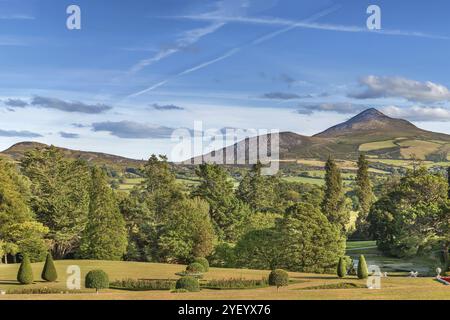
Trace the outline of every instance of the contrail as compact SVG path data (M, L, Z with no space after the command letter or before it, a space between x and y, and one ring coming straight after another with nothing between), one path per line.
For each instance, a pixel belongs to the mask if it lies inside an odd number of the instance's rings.
M250 42L249 44L234 48L230 50L224 54L218 57L195 66L185 70L175 75L152 86L146 89L130 95L126 98L131 98L136 97L151 91L166 84L172 80L177 78L191 73L223 60L235 55L243 49L249 46L256 45L260 44L269 40L279 35L301 26L302 24L309 23L322 17L332 13L340 8L339 4L329 8L316 14L301 22L295 23L287 27L277 31L269 33Z

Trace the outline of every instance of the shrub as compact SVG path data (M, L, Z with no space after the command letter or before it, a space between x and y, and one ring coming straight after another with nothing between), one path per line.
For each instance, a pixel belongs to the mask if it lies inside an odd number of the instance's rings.
M337 268L337 273L338 277L343 278L346 276L346 264L345 260L341 257L339 260Z
M360 255L360 256L357 269L357 275L359 279L364 279L368 278L368 270L364 255Z
M193 260L193 263L197 263L202 265L203 266L204 272L208 272L209 270L209 263L207 259L202 257L198 257Z
M17 278L18 282L22 284L29 284L33 283L34 277L33 279L33 274L30 260L28 256L24 255L20 266L18 271Z
M339 282L341 283L337 283L327 284L302 288L302 290L306 290L333 289L348 289L363 288L367 288L366 285L359 284L355 283L343 282Z
M277 288L277 289L282 286L287 286L289 281L289 277L287 272L281 269L276 269L271 272L269 276L269 285L278 287Z
M122 280L116 280L110 284L110 288L125 290L138 291L162 290L169 290L173 289L175 282L172 280L147 279L141 279L137 280L133 279L124 279Z
M186 290L190 292L196 292L200 291L200 288L198 279L192 277L186 276L187 277L183 277L177 280L175 288L178 290L182 289Z
M268 279L264 278L260 280L247 279L237 278L230 278L232 279L212 280L209 281L205 284L201 286L209 289L244 289L259 288L268 286Z
M58 277L57 273L53 260L52 255L49 253L48 253L41 276L42 279L48 281L48 282L52 282L56 281Z
M190 264L189 264L186 269L187 272L192 273L200 273L205 272L204 266L202 264L195 262Z
M92 270L86 275L85 282L85 287L88 288L95 288L97 293L101 289L105 289L109 288L109 279L107 274L102 270Z

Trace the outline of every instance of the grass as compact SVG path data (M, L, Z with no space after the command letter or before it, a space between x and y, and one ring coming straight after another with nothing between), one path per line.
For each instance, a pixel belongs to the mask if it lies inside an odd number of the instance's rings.
M291 282L289 286L283 287L278 290L274 287L268 287L255 289L227 290L216 290L202 289L201 292L176 294L169 291L129 291L109 289L101 291L98 295L91 289L75 294L71 293L63 294L28 294L1 295L0 299L108 299L131 299L135 300L154 299L184 299L224 300L237 299L366 299L372 300L379 299L450 299L450 288L439 283L430 278L420 278L394 277L382 278L382 288L378 290L370 290L363 288L365 281L350 277L339 279L334 275L322 275L290 272ZM0 265L0 290L15 290L27 288L33 289L47 287L51 293L55 288L66 292L66 268L70 265L79 265L82 272L82 278L91 269L102 269L108 273L111 281L128 278L141 279L177 279L176 272L183 270L185 266L179 265L131 262L91 261L64 260L55 262L59 277L58 283L48 283L37 281L32 285L23 286L18 284L15 279L19 264ZM211 268L204 278L205 281L236 278L259 280L268 276L269 271L261 270ZM39 275L43 265L42 263L35 263L33 267L35 279L39 279ZM355 283L357 287L344 290L335 288L350 282ZM310 290L311 287L321 287L321 290ZM362 243L353 245L362 247Z
M379 150L383 149L394 148L398 146L399 145L396 145L394 140L385 140L387 141L382 141L366 143L359 146L359 151L365 152L370 151Z
M405 140L398 142L398 145L401 146L400 152L403 158L410 159L413 155L418 159L425 160L426 156L435 152L442 146L437 143L433 142L418 140Z

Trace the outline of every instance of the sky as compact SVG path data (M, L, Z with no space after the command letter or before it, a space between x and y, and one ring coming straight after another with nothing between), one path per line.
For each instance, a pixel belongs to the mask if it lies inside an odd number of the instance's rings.
M375 107L389 116L408 119L421 128L450 134L450 81L449 76L450 26L448 22L450 3L444 0L427 1L303 0L131 0L127 1L97 0L0 0L0 150L22 141L36 141L74 149L104 152L139 159L146 159L152 154L166 154L174 161L184 160L173 152L176 141L170 138L174 130L181 129L193 134L194 124L202 123L202 130L227 128L290 131L311 136L368 108ZM377 5L381 11L381 30L369 30L366 24L369 5ZM69 5L77 5L81 12L81 30L68 30L66 23L70 15L66 11Z

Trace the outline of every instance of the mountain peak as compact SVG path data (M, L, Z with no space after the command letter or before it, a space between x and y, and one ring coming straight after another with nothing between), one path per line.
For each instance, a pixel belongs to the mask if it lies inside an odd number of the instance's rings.
M405 120L392 118L387 116L375 108L370 108L363 111L345 122L332 127L314 136L319 137L329 138L343 136L352 135L356 132L367 133L382 133L388 131L397 131L398 129L409 130L419 130L413 124Z

